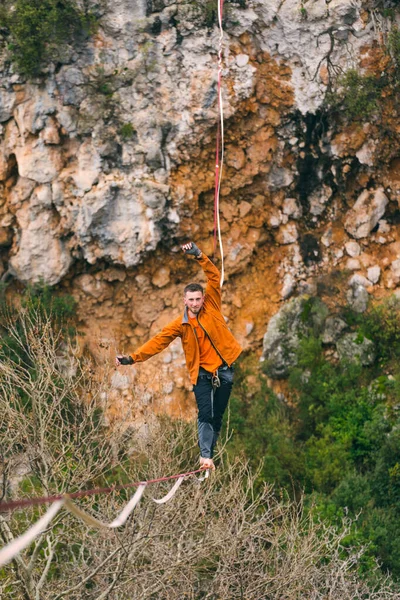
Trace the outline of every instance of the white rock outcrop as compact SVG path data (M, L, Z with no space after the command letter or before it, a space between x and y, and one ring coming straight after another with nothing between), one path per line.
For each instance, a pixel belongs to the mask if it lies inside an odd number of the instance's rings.
M6 53L0 60L0 185L4 198L0 202L0 227L9 229L2 237L12 273L23 281L59 282L76 259L95 265L99 260L132 268L144 259L146 254L156 249L164 233L176 235L183 221L195 210L199 195L212 193L214 164L209 159L209 148L214 147L217 118L217 55L219 33L216 22L208 24L203 2L116 0L110 3L93 3L100 18L96 34L84 44L70 45L57 67L50 65L42 82L28 82L9 70ZM259 178L258 195L265 194L271 203L265 220L274 231L275 242L288 247L302 241L302 218L311 212L313 223L329 216L336 188L317 165L309 176L317 178L303 199L295 192L300 174L296 160L317 159L316 150L305 149L305 121L299 125L304 115L313 115L321 106L328 87L327 64L340 64L343 71L353 66L358 52L378 38L360 3L347 0L311 1L300 5L298 0L250 0L244 4L228 3L223 50L223 99L225 119L235 127L245 113L254 138L248 146L235 133L227 143L226 166L236 173L223 182L222 196L245 188ZM346 229L355 239L367 236L385 212L388 199L381 188L362 193L346 220ZM260 223L248 229L249 241L238 243L234 227L228 244L249 259L256 244L263 242ZM242 197L237 214L226 220L247 222L258 217L250 197ZM357 149L360 163L371 166L378 142L369 142L365 135ZM326 131L317 148L328 157L332 155L333 142ZM190 166L198 161L204 164L196 182L190 182ZM321 241L327 249L334 243L332 236ZM292 287L292 283L285 284L284 295ZM297 273L290 273L295 287ZM268 70L258 75L265 62ZM262 94L257 88L265 84Z
M384 214L389 201L382 188L374 190L364 190L358 198L351 210L347 214L344 223L345 228L349 234L358 239L367 237L377 224Z

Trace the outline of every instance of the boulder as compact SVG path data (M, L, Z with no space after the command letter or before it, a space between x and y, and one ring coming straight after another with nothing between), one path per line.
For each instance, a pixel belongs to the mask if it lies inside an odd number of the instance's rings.
M64 241L55 233L57 220L51 209L38 211L25 204L17 213L17 220L20 227L20 234L16 254L11 257L9 264L11 273L24 283L44 283L50 285L55 285L67 274L72 261L71 254Z
M302 208L298 201L294 198L285 198L283 202L282 209L282 213L293 219L299 219L302 215Z
M22 146L16 148L15 153L18 165L18 171L21 176L35 181L39 183L48 183L54 180L62 169L63 161L60 149L58 147L46 145L41 139L30 139Z
M353 258L359 256L361 252L361 247L356 241L352 240L346 243L345 244L345 249L348 255Z
M367 272L368 280L373 284L377 284L379 281L381 273L381 268L377 265L375 265L368 268Z
M375 357L375 348L373 342L356 332L352 332L345 335L337 341L336 346L339 357L341 361L354 362L360 362L363 366L367 366L373 364Z
M316 335L320 334L328 311L326 305L317 298L310 298L306 295L291 300L280 309L270 320L263 341L263 349L262 360L266 362L266 370L269 376L276 379L287 377L291 368L297 364L297 352L302 336L312 333Z
M382 188L375 190L364 190L358 198L352 209L347 214L344 223L346 231L355 238L359 239L367 237L377 224L385 212L386 207L389 201Z
M152 279L152 284L159 288L165 287L170 281L170 270L168 267L164 266L157 270Z
M347 327L347 323L344 320L337 316L331 316L326 319L322 333L321 339L324 344L331 344L336 342L340 337L343 331Z
M361 313L365 312L367 308L369 299L369 295L364 285L356 283L350 287L346 295L348 303L352 309L356 312Z
M5 90L0 90L0 123L4 122L11 118L16 102L16 94L13 92L9 92Z

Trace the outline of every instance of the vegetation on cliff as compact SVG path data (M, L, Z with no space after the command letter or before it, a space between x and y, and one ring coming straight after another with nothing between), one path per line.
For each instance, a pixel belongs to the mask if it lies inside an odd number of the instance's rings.
M74 0L16 0L16 2L7 2L3 4L0 13L0 26L3 36L7 41L11 59L20 74L29 78L38 76L50 61L54 61L57 56L62 60L66 44L76 42L90 34L95 24L95 19L92 13L82 11Z
M400 302L392 299L375 305L362 315L345 308L341 314L356 335L355 340L361 346L366 338L374 343L375 358L372 364L363 366L357 361L335 358L317 334L303 335L297 353L297 364L290 369L287 397L278 396L268 387L266 377L261 375L250 388L246 375L255 368L243 363L241 384L236 388L232 404L231 426L235 429L230 447L233 454L243 451L253 465L261 464L259 481L273 481L296 495L304 489L308 503L317 506L320 513L332 523L339 523L345 515L354 520L346 542L369 547L363 559L363 571L370 569L370 559L377 557L384 570L389 569L396 577L400 577L400 537L397 526L400 516L400 458L399 415L400 369L398 363L400 352Z

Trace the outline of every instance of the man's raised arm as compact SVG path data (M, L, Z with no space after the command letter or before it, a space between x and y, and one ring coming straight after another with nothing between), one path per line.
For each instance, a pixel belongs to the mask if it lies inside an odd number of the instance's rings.
M221 292L220 283L221 275L219 270L212 262L197 246L194 242L190 242L181 247L185 254L193 255L200 264L207 278L207 283L205 293L209 295L217 305L218 308L221 308Z

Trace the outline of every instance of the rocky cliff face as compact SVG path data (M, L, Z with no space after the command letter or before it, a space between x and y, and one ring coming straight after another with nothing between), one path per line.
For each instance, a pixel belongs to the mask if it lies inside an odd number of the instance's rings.
M0 241L3 278L25 283L42 281L73 293L79 301L79 318L89 347L104 360L138 345L181 311L183 283L198 277L195 265L179 254L179 244L192 238L208 253L212 252L214 162L216 126L217 33L213 3L205 0L116 0L91 4L100 21L96 32L86 44L70 48L40 79L27 82L15 72L4 42L1 57L0 122ZM395 82L396 58L385 45L396 24L396 11L378 3L346 0L239 0L225 3L224 76L223 96L226 120L226 158L221 195L221 219L228 280L224 289L224 311L235 334L245 347L258 351L269 319L287 299L340 271L351 295L382 295L400 285L399 236L400 149ZM171 414L192 410L182 353L178 341L168 351L135 370L136 397L148 403L163 397ZM380 83L374 99L376 110L350 116L329 98L340 97L340 76L351 68ZM117 400L128 406L132 400L132 383L127 374L116 374L113 381Z

